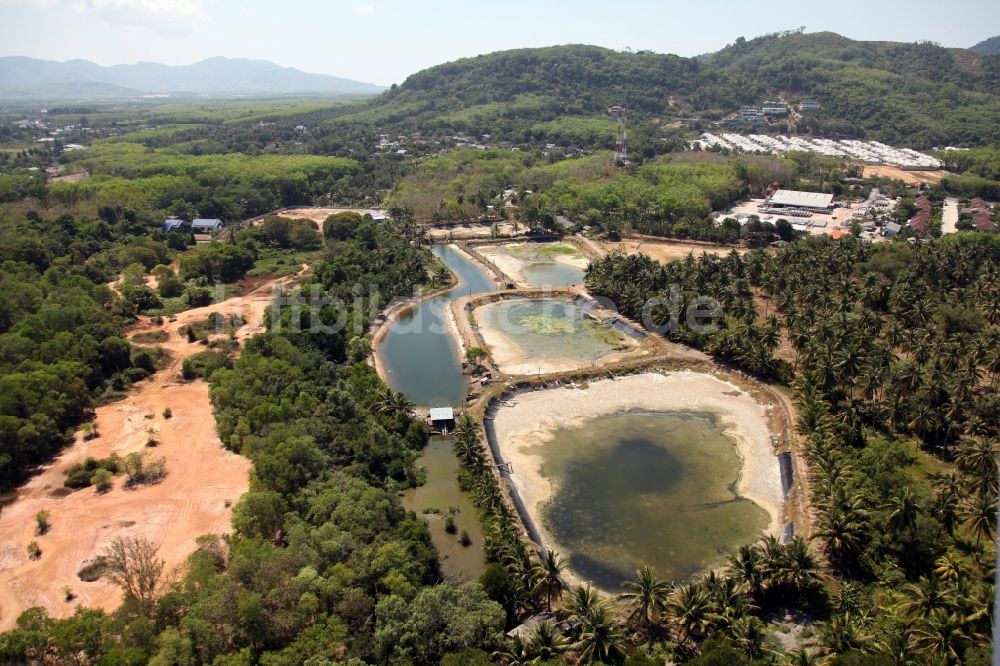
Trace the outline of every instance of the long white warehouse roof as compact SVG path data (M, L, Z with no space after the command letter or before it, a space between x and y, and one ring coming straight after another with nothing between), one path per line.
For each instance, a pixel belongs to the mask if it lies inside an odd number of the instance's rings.
M790 190L777 190L768 202L774 205L778 205L809 208L829 208L832 204L833 198L833 194L794 191Z

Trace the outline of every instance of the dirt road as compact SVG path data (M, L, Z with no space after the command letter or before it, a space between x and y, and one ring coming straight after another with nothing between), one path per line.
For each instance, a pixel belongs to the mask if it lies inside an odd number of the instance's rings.
M263 330L262 320L274 287L294 278L270 280L245 296L179 314L176 319L158 326L145 317L131 333L165 331L169 337L160 345L172 356L166 367L134 387L125 399L96 409L98 437L86 442L78 434L77 441L18 491L16 500L0 513L0 630L12 629L19 614L31 606L43 606L54 618L70 616L77 604L111 610L120 604L120 589L103 580L85 583L76 576L83 563L102 553L117 536L143 536L157 544L167 572L176 571L194 549L196 536L208 533L224 533L230 531L231 507L247 489L250 461L223 448L217 436L207 382L181 382L179 374L183 360L206 347L189 343L179 330L186 324L203 321L213 312L240 313L248 324L237 331L241 342ZM125 490L123 477L115 477L113 489L101 496L90 487L64 495L65 470L89 456L101 458L115 452L122 456L134 451L144 451L151 457L165 457L167 476L160 484ZM51 529L44 535L35 535L35 514L48 510ZM26 544L36 540L43 554L35 562L27 557ZM159 443L154 449L146 446L152 428ZM66 602L65 587L71 589L75 598ZM164 409L170 407L173 418L163 418Z

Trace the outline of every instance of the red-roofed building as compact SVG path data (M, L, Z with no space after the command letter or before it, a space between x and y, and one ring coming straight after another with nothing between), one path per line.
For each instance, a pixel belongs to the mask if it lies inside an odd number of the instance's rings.
M924 233L929 229L930 212L921 209L910 221L909 224L913 229L919 232Z
M991 213L987 210L980 209L977 212L974 219L975 228L981 231L992 231L994 227L994 222Z

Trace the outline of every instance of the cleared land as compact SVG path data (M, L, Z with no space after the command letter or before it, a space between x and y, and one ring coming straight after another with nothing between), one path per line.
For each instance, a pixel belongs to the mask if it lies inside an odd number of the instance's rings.
M630 255L638 253L643 254L653 259L664 263L685 258L692 253L697 257L704 253L719 256L724 256L735 250L741 253L746 252L745 249L732 246L724 246L694 243L653 241L641 239L625 239L618 242L604 241L600 244L605 253L613 251L622 251Z
M511 482L539 532L545 547L561 550L542 521L540 508L554 494L552 484L539 470L540 458L529 452L531 448L552 439L556 430L581 426L589 419L636 410L660 412L705 412L717 415L725 433L735 440L743 465L737 487L738 493L765 509L771 518L768 534L779 532L783 498L779 467L771 442L767 408L737 386L708 374L687 371L664 374L650 373L594 382L586 388L561 388L519 393L510 404L497 410L493 421L498 446L505 462L512 462Z
M940 182L947 173L944 171L914 171L902 169L898 167L886 165L865 165L863 172L863 178L881 177L898 180L908 183L918 184L922 183L933 184Z
M274 286L289 279L266 281L246 296L180 313L175 320L156 326L147 317L132 331L132 335L166 332L167 338L161 345L171 356L168 365L149 379L137 384L125 399L96 409L97 438L86 441L78 434L76 442L17 491L17 499L0 513L0 630L12 629L19 614L31 606L43 606L53 617L69 617L77 604L109 610L120 604L121 590L104 580L83 583L76 574L85 562L101 554L116 537L142 536L159 545L159 557L166 561L165 573L180 567L195 547L196 536L230 531L231 507L247 489L250 461L223 448L217 436L207 382L180 382L179 373L184 359L205 349L204 345L188 343L180 331L183 325L205 321L211 312L240 313L248 324L238 329L237 338L242 341L264 330L261 324ZM102 458L116 452L123 457L134 451L145 451L150 458L164 457L167 475L159 484L126 490L122 476L115 477L113 489L102 495L90 487L67 494L63 486L67 469L89 457ZM48 510L51 529L43 536L35 536L35 514ZM39 560L28 559L25 545L35 539L43 552ZM157 447L146 448L149 428L156 430ZM64 587L69 587L76 597L70 602L65 601ZM170 420L162 416L167 406L173 411Z
M307 219L315 222L317 226L321 231L323 222L331 215L343 212L353 212L363 215L367 214L372 215L380 215L385 214L385 209L339 208L287 208L275 212L274 215L294 219Z

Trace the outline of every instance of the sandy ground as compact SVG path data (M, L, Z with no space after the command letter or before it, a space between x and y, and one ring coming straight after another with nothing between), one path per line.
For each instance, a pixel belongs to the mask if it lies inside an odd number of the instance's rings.
M882 177L899 180L909 184L918 184L925 183L932 184L940 182L946 174L944 170L934 171L910 171L902 169L898 167L886 165L865 165L863 172L863 178Z
M951 234L957 232L957 224L959 220L959 210L958 199L950 197L945 199L942 214L942 234Z
M697 258L703 253L718 256L725 256L735 249L742 254L746 249L733 246L723 246L682 242L678 241L670 242L661 242L642 239L626 239L618 242L604 241L600 243L605 252L622 251L629 255L639 253L643 254L653 259L664 263L685 258L692 253Z
M172 356L165 369L135 386L126 399L96 409L96 422L100 436L88 442L78 435L76 442L17 491L17 500L0 512L0 631L12 628L18 615L31 606L44 606L53 617L68 617L77 604L111 610L120 603L121 591L106 581L82 582L76 575L83 563L101 553L118 536L142 536L157 544L167 572L178 569L194 549L196 536L208 533L224 533L230 530L231 507L247 489L250 461L223 448L217 436L207 382L180 382L179 374L183 359L205 349L202 345L188 343L178 330L188 323L204 321L211 312L241 313L248 324L238 330L237 337L242 341L262 331L261 321L272 296L272 287L290 278L266 282L246 296L187 311L157 327L144 317L132 333L166 331L170 337L161 345ZM146 451L150 457L165 457L167 476L159 484L126 491L121 476L115 478L113 489L102 496L89 487L60 498L67 469L89 456L100 458L115 452L123 456L133 451ZM43 509L49 511L51 528L45 535L35 536L35 514ZM43 552L36 562L26 557L26 543L35 539ZM154 449L145 446L151 427L159 444ZM63 587L70 587L77 598L66 603ZM164 408L171 407L172 419L163 418Z
M649 373L590 383L586 389L562 388L519 393L510 404L499 409L493 418L497 441L505 462L512 463L511 483L526 507L546 547L561 550L540 520L540 508L554 492L551 483L538 472L539 459L525 451L541 442L550 441L557 429L580 426L588 419L632 410L706 412L717 415L727 435L734 439L743 464L737 488L739 493L765 509L772 516L768 532L776 535L780 530L780 514L783 501L779 465L772 446L768 420L768 409L736 386L708 374L686 371L664 374Z
M499 245L482 245L474 247L474 251L522 288L531 287L523 271L528 262L521 258L511 253L511 249L528 245L524 243L511 243ZM581 254L572 255L556 254L551 257L554 262L576 267L582 269L586 269L590 260Z
M512 375L537 375L571 371L587 367L597 367L618 361L631 354L640 346L638 342L623 335L622 344L627 344L629 349L610 352L593 361L582 361L575 359L547 356L543 357L530 355L505 333L495 327L485 324L487 311L502 306L502 300L475 308L473 314L479 325L479 332L489 349L494 363L501 372Z
M427 236L434 241L450 240L468 240L492 238L493 234L492 228L494 223L490 222L476 222L452 225L432 226L427 227ZM497 223L498 231L501 236L510 236L514 235L512 223L501 222ZM519 228L524 229L523 225Z
M273 215L294 219L308 219L312 221L322 230L322 223L331 215L343 212L355 212L361 215L369 214L373 216L377 214L385 214L385 209L339 208L289 208L277 211Z

